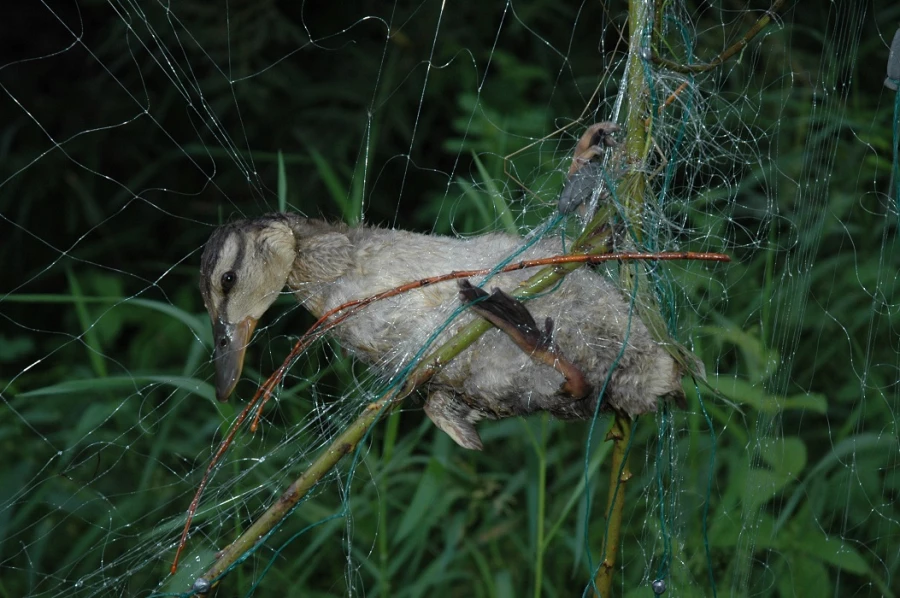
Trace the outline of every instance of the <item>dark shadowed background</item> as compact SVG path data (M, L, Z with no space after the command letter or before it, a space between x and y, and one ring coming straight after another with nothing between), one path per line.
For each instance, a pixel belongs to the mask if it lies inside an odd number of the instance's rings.
M326 343L300 360L256 435L242 435L208 491L179 576L166 577L186 508L220 436L258 383L274 370L312 320L283 297L250 348L245 378L229 405L212 401L209 327L197 287L200 250L215 225L285 207L311 215L446 234L505 229L525 233L553 214L572 148L586 125L612 117L626 50L626 2L282 2L253 0L120 3L82 0L18 3L0 8L0 498L0 596L177 595L291 481L371 396L373 381L336 346ZM705 394L705 410L694 393L688 411L641 419L636 429L616 595L651 595L650 580L665 577L672 595L874 596L898 592L900 313L897 180L890 187L897 139L894 93L882 85L900 7L894 3L787 3L773 24L719 69L690 78L645 63L659 100L688 80L653 134L672 169L653 181L661 202L650 211L661 248L729 252L731 265L669 265L677 336L703 359L711 381L741 408L740 412ZM572 596L584 590L601 555L608 479L607 421L566 424L539 417L484 426L485 453L464 452L433 428L416 397L375 429L353 462L325 480L267 543L227 577L220 595L301 596ZM682 63L708 61L735 42L765 13L766 1L650 2L665 9L659 53Z

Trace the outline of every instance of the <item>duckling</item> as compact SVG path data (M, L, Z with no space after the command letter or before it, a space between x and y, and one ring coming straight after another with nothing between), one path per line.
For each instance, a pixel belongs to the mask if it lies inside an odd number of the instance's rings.
M330 332L342 346L387 378L403 370L433 335L435 348L473 318L484 318L496 325L459 356L442 367L424 389L427 394L424 409L429 418L463 448L482 450L482 441L474 425L483 418L492 420L544 411L565 420L592 418L598 405L633 416L656 410L660 397L684 401L681 379L685 372L664 345L654 341L630 301L609 279L585 267L568 275L557 288L523 304L507 294L530 276L526 270L495 275L487 282L496 289L490 294L467 282L448 281L377 301ZM226 401L240 377L245 351L256 324L285 287L316 317L348 301L369 296L407 282L453 271L492 267L519 251L515 259L532 259L564 253L561 240L550 236L534 241L523 250L523 239L501 232L466 238L430 235L370 226L351 227L283 212L227 224L214 231L202 254L200 290L213 325L216 396ZM461 304L471 308L451 319ZM545 319L542 331L532 314Z

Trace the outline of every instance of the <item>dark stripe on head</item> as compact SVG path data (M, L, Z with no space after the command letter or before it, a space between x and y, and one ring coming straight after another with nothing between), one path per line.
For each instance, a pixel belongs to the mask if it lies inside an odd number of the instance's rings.
M233 232L239 236L239 241L238 252L233 263L228 270L235 272L239 272L245 258L247 242L247 237L242 234L240 230L236 230ZM228 305L231 295L226 293L218 310L220 317L224 314L226 314Z
M225 242L230 234L235 228L235 223L219 226L213 232L206 244L201 257L200 276L200 289L205 303L208 303L211 292L211 284L210 277L215 269L221 254Z
M215 230L207 242L201 258L200 277L200 290L205 302L209 305L213 283L212 278L223 252L223 248L232 234L241 235L241 230L248 225L249 221L243 220L221 226ZM230 269L235 270L240 266L244 256L244 243L241 243L235 262Z

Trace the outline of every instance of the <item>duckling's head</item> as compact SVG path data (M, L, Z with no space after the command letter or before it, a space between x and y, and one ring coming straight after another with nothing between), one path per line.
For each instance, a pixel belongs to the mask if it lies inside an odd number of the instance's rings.
M230 395L240 377L245 351L258 320L277 298L291 271L296 253L296 239L287 219L279 214L258 219L238 221L216 229L205 246L201 261L200 288L204 303L212 321L214 336L215 385L217 400L224 401Z

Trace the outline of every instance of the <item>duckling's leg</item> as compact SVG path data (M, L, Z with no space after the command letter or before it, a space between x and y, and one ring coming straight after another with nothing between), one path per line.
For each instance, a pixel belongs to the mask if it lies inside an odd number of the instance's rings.
M584 374L577 365L567 359L552 340L553 320L546 317L544 331L540 330L532 315L523 303L499 289L495 288L490 296L483 290L472 285L466 280L461 280L459 284L461 301L482 317L507 334L514 343L527 354L538 361L554 368L567 379L560 389L561 392L576 399L585 398L592 390Z
M474 424L485 416L479 412L471 408L456 395L446 390L441 389L433 392L429 395L424 407L425 412L435 425L447 434L461 447L473 450L483 450L483 445Z
M589 162L571 175L565 184L558 200L558 208L561 214L570 214L587 202L602 183L603 169L602 165L596 162ZM600 189L600 200L609 195L605 189Z

